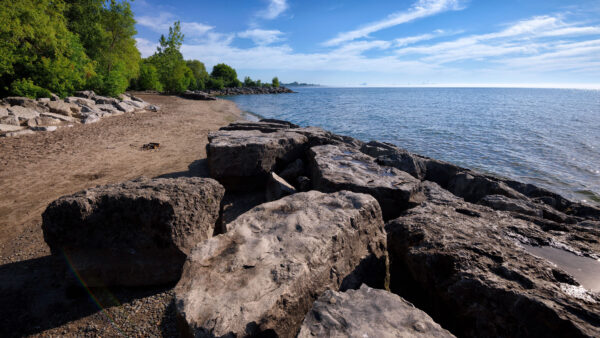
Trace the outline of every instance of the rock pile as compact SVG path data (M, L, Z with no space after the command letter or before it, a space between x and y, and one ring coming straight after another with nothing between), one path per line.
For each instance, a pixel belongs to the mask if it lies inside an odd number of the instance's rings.
M387 143L361 141L313 127L303 128L285 121L265 120L258 122L236 122L210 134L207 155L211 179L192 178L141 180L92 189L54 201L43 214L45 239L55 253L64 253L81 276L104 285L145 285L177 280L175 305L181 334L199 337L268 335L273 336L453 336L600 336L600 281L590 282L579 274L600 269L600 209L577 203L537 187L473 171L410 153ZM225 224L221 202L226 189L228 194L251 206ZM586 260L586 268L574 269L562 254ZM539 251L549 247L560 255L539 257ZM264 194L264 198L247 199L253 194Z
M273 94L290 93L294 93L293 91L287 88L283 87L241 87L239 88L225 88L221 90L213 90L209 89L205 91L194 91L188 90L181 94L180 96L187 99L200 100L216 100L216 96L224 96L247 95Z
M42 98L37 100L21 97L7 97L0 101L0 136L12 137L31 134L35 131L54 131L61 127L68 126L78 123L88 124L98 122L101 118L146 110L155 111L159 108L151 105L137 97L124 94L118 99L105 97L97 95L92 91L82 91L74 93L76 96L68 97L63 100L54 95L52 99Z

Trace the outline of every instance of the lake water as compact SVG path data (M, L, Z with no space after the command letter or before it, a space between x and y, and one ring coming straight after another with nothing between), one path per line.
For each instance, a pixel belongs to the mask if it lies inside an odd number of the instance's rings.
M573 199L595 204L600 203L600 90L467 88L292 88L298 93L273 95L252 95L228 97L243 110L268 118L284 119L303 126L318 126L336 133L352 136L364 141L375 140L390 142L410 151L463 166L538 185Z

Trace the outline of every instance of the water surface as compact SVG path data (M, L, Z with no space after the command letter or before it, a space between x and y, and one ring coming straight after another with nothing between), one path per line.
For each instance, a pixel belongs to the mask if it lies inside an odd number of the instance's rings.
M338 133L355 137L364 141L375 140L390 142L413 152L543 187L573 199L596 204L600 201L600 90L464 88L295 88L296 94L229 96L241 109L269 118L285 119L303 126L318 126Z

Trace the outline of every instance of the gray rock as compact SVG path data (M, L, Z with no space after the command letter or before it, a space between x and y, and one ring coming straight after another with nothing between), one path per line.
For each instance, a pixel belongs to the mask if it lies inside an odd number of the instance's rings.
M600 298L579 287L572 277L556 266L543 259L533 256L523 249L519 242L534 243L544 242L565 247L573 244L553 235L553 231L545 232L535 224L512 217L512 214L469 203L444 190L434 183L426 182L422 186L427 199L422 205L407 211L400 217L387 224L391 279L391 289L424 310L439 323L458 336L562 336L566 337L595 336L600 335ZM578 295L573 289L580 290Z
M135 96L131 95L130 97L132 101L134 101L144 104L145 104L147 103L143 100Z
M0 105L0 118L3 117L8 116L9 114L8 107L1 107Z
M281 131L270 133L263 133L257 130L235 130L231 131L219 131L208 134L207 156L211 177L217 179L229 189L239 190L250 189L264 186L270 172L277 172L303 154L307 140L305 136L296 133Z
M60 97L57 95L53 93L51 93L50 101L60 101Z
M358 290L349 290L345 292L327 291L320 296L306 316L297 338L320 337L455 337L436 323L424 312L416 308L410 303L400 297L385 290L374 289L364 285Z
M136 110L136 107L135 107L124 102L120 102L116 104L115 103L115 107L121 111L126 113L130 113Z
M97 104L94 108L98 110L107 112L113 114L113 113L117 113L119 111L114 105L110 104Z
M10 116L6 116L0 117L0 124L10 125L15 126L20 126L21 124L21 122L17 116L13 115L8 115Z
M277 122L261 122L243 121L238 122L233 122L226 126L220 128L220 130L256 130L260 131L264 133L269 133L276 132L282 130L290 129L291 128L290 124Z
M76 104L82 106L91 106L95 105L95 101L94 100L80 97L66 97L64 101L68 103Z
M448 183L447 189L454 194L463 198L467 201L475 203L487 195L503 195L515 199L526 199L526 196L519 193L502 182L501 181L472 172L465 171L457 173Z
M8 124L4 124L0 123L0 132L11 132L18 131L24 129L24 127L18 126L20 125ZM1 120L0 122L2 122Z
M56 126L33 126L29 128L34 131L52 132L57 130L59 128Z
M111 105L115 106L121 102L118 99L109 97L97 96L97 95L93 98L95 102L95 103L99 105Z
M373 287L381 287L386 281L386 261L385 238L379 205L371 196L344 191L332 194L313 192L298 193L273 202L263 204L238 217L230 226L230 231L199 244L193 251L185 265L181 279L175 288L177 313L180 319L182 334L198 337L231 336L250 336L263 333L281 337L292 337L297 333L304 316L317 296L329 289L357 287L363 282Z
M35 118L27 121L27 125L31 128L49 126L57 126L62 124L61 120L46 116L42 116Z
M40 113L32 109L23 107L21 106L11 106L8 110L10 115L13 115L17 117L20 121L25 122L30 119L40 116Z
M155 112L159 111L161 108L159 106L155 105L150 105L145 108L150 111Z
M196 100L216 100L216 98L204 92L200 91L190 91L188 90L181 94L180 95L180 96L187 99Z
M85 91L79 91L75 92L75 96L84 98L93 100L96 96L96 95L93 91L89 90Z
M64 196L50 204L42 215L44 238L53 253L64 253L88 286L113 285L153 285L178 281L186 257L196 244L212 236L219 214L221 200L224 194L224 188L214 180L202 178L178 178L174 179L139 179L118 184L96 187L68 196Z
M125 103L131 106L132 106L137 109L144 109L147 105L148 107L148 103L142 101L142 102L131 100L127 100L122 102Z
M7 137L17 137L35 134L35 132L31 130L27 129L23 130L19 130L10 132L3 133L2 136Z
M79 115L81 111L81 107L75 104L68 103L61 101L51 101L46 104L51 112L57 114L66 116L71 117L74 115Z
M41 113L40 116L45 117L53 118L58 120L70 123L76 123L78 120L75 118L59 114L51 113Z
M44 104L51 101L51 99L49 98L38 98L37 100L40 104Z
M362 152L377 159L377 162L382 165L391 166L406 172L419 179L425 179L426 167L425 161L403 149L397 147L391 144L376 141L372 141L360 147Z
M420 181L416 179L407 173L392 167L384 167L377 164L372 157L368 156L353 148L331 145L313 147L308 151L309 165L314 189L325 192L331 192L345 190L370 194L377 199L382 208L384 219L390 219L396 217L404 210L416 203L421 202L421 195L418 188Z
M91 115L87 115L82 121L83 124L90 124L95 123L100 121L100 117L98 115L94 114L89 114Z
M335 134L317 127L307 127L305 128L298 128L291 130L294 132L299 133L307 137L309 143L309 147L320 145L329 145L329 144L345 146L355 148L359 148L362 146L363 142L360 141L351 137L340 135Z
M297 192L295 188L278 175L274 173L270 173L270 176L267 182L265 195L266 201L272 201L277 200L285 196L293 194Z

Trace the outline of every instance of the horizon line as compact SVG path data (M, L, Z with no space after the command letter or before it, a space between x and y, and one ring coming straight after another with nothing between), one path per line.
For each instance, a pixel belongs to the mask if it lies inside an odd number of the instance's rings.
M354 85L317 85L322 87L337 88L497 88L540 89L568 89L591 90L600 90L600 84L554 84L550 83L542 84L528 84L524 83L510 84L477 84L451 83L449 84L416 84L398 85L394 84Z

